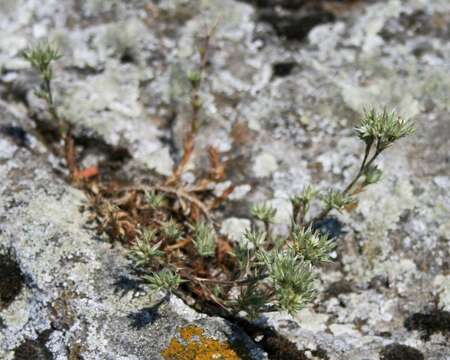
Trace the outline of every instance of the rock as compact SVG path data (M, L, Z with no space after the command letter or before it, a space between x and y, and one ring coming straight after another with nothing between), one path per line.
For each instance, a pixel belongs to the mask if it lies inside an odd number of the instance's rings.
M65 57L55 65L55 96L59 111L73 123L79 145L84 151L83 164L95 164L121 153L117 166L130 177L149 177L149 169L167 175L181 155L184 131L191 118L187 72L198 67L197 39L220 18L212 38L205 78L200 93L204 105L200 114L202 124L187 177L192 182L206 166L205 146L216 145L226 162L227 172L238 186L228 210L221 230L237 242L250 223L242 210L252 203L274 200L283 223L289 220L290 209L287 199L310 183L321 189L343 189L358 168L363 147L351 132L366 106L394 108L403 116L414 119L417 130L413 137L401 140L377 160L384 174L381 182L358 195L360 205L350 213L331 213L336 227L336 261L318 270L317 286L324 295L295 318L283 313L267 314L267 322L311 358L375 360L407 354L411 357L439 360L450 357L448 332L434 330L425 341L421 324L434 326L447 316L433 317L433 305L449 312L448 280L449 258L449 135L450 85L448 27L450 8L448 0L326 1L259 1L245 3L232 0L161 0L148 7L136 1L0 1L0 206L0 267L15 275L14 286L1 293L0 358L28 357L76 358L77 351L84 358L157 359L174 338L181 342L179 329L197 325L223 349L233 327L225 322L196 313L175 297L156 306L161 296L150 301L145 289L130 273L124 251L97 240L77 207L85 201L82 193L60 180L61 161L50 152L33 120L46 120L43 104L31 94L38 81L19 54L28 44L47 38L60 44Z
M250 220L246 219L236 218L229 218L223 221L221 229L221 233L227 236L232 240L236 242L242 241L242 235L244 234L245 230L250 229L251 224Z
M439 297L439 305L443 310L450 311L450 276L438 275L435 279L433 285L434 285L436 289L436 293Z
M255 158L255 161L253 167L253 171L256 177L266 177L272 174L277 168L278 167L276 159L270 154L266 153L262 153Z
M296 314L295 318L299 323L301 327L307 330L313 332L317 332L324 331L328 328L326 324L329 318L326 314L318 314L310 309L303 309Z
M330 331L336 336L344 335L349 336L359 336L359 332L358 331L354 329L353 325L345 324L333 324L329 326Z
M232 194L230 194L230 199L233 200L242 200L251 190L251 186L247 184L245 184L243 185L237 186L234 190Z
M0 152L4 156L14 150L14 156L0 162L0 245L3 252L0 256L0 275L1 279L0 298L2 326L0 333L0 358L5 359L69 359L81 357L85 359L163 359L177 333L188 327L193 327L204 333L205 345L215 341L230 354L246 353L253 359L265 359L264 355L242 331L223 320L196 313L181 301L159 296L151 298L144 286L131 272L123 250L98 239L94 230L88 227L86 215L78 210L87 201L80 191L71 187L55 175L45 157L32 155L27 149L1 143ZM200 347L199 354L207 351Z

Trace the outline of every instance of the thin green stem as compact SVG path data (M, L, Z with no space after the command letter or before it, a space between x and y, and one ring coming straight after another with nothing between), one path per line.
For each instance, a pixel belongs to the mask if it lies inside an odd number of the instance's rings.
M212 283L227 285L244 285L249 284L266 279L268 277L268 273L264 273L257 276L255 276L240 280L226 280L212 279L197 277L192 277L196 280L201 282Z
M61 137L64 137L66 131L65 127L66 128L57 111L54 102L53 93L51 83L51 78L46 76L45 75L43 79L44 83L44 89L47 95L46 98L47 107L49 112L53 119L58 125Z
M367 168L371 165L381 152L380 144L378 140L377 142L374 155L368 161L372 147L373 141L366 144L364 156L358 171L353 179L342 192L343 195L347 195L364 173ZM332 209L332 207L328 206L322 210L314 219L310 220L306 226L307 227L311 226L312 224L317 222L325 218L329 213Z
M343 193L345 195L348 193L360 178L364 172L364 171L366 167L367 159L368 159L373 142L369 142L371 143L366 144L366 147L364 156L360 167L359 170L354 178L348 185L344 190ZM374 161L372 159L370 162Z

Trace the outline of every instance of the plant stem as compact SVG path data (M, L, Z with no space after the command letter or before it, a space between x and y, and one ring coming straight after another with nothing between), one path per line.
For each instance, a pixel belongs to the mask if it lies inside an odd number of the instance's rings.
M366 144L366 147L363 159L360 166L359 170L353 179L348 185L342 192L343 195L347 195L349 192L358 181L364 173L367 168L371 165L382 151L379 145L379 140L378 140L375 148L375 152L372 157L368 160L373 145L373 141ZM317 222L324 219L333 208L328 206L324 209L313 219L309 221L306 227L308 227Z
M234 280L236 281L230 280L226 280L210 279L206 278L194 277L195 280L203 282L214 283L226 285L243 285L248 284L266 279L269 275L265 273L258 276L256 276L241 280Z
M47 97L46 99L48 110L53 119L58 125L60 132L60 136L64 137L63 125L61 120L56 110L56 109L53 98L53 94L51 84L51 79L45 76L44 80L44 84L45 92L47 93Z
M371 143L366 144L365 154L364 155L360 168L358 172L354 178L348 185L342 193L345 195L347 194L363 174L366 167L366 163L370 153L370 151L372 147L373 142L369 142Z
M299 210L299 213L297 217L297 224L301 226L304 224L306 213L306 204L302 204Z

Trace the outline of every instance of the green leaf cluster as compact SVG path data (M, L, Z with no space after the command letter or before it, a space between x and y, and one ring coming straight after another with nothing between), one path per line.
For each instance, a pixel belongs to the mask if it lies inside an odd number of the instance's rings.
M23 51L22 56L31 64L33 68L37 70L44 80L49 81L52 79L52 71L51 66L52 62L59 60L62 56L58 49L54 45L42 43L30 48Z
M209 257L215 255L216 245L216 237L214 229L208 224L204 222L199 222L192 226L193 234L193 240L194 246L200 256L205 257Z
M145 275L144 279L153 291L158 291L165 290L171 293L177 290L183 281L179 275L172 271L168 269L164 269L160 271L149 275Z
M400 117L394 112L388 112L385 108L382 112L378 112L374 109L367 111L362 119L361 123L355 130L358 137L367 144L371 144L376 143L379 151L384 150L396 141L408 135L411 135L414 131L414 127L412 123Z
M142 237L135 242L130 249L130 255L131 259L135 262L137 266L143 266L151 264L155 259L164 255L164 252L160 251L161 242L156 243L158 244L153 244L156 235L156 231L152 229L148 230L145 230Z

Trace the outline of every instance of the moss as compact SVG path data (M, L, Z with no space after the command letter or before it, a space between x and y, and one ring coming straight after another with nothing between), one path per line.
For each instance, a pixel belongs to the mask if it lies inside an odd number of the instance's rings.
M221 360L239 360L240 358L227 341L221 342L218 340L205 336L202 328L192 325L190 325L183 328L178 329L180 340L176 336L170 341L169 345L161 354L165 360L210 360L214 359Z

